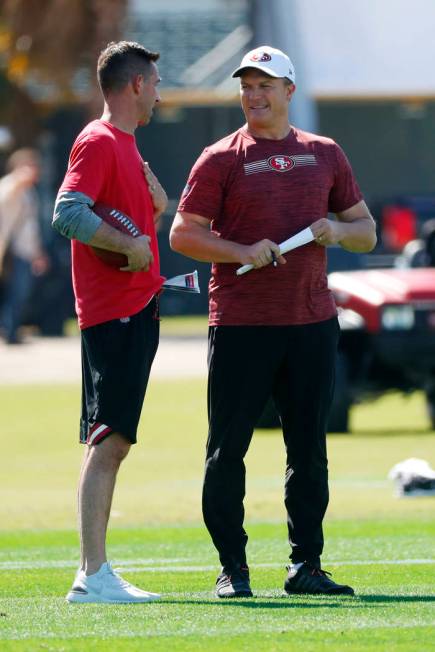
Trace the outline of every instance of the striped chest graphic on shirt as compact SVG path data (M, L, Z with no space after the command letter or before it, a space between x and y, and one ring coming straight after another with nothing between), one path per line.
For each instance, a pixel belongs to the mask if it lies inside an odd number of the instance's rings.
M269 158L249 163L244 164L245 175L249 175L262 172L273 172L284 173L290 171L296 167L305 166L317 166L317 161L314 154L298 155L290 155L280 154L278 155L270 156Z

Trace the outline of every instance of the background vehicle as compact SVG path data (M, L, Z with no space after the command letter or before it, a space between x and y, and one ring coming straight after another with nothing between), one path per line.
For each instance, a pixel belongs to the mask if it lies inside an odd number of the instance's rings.
M349 432L349 413L352 405L367 398L376 397L387 391L396 390L408 393L420 388L425 392L431 424L435 429L435 268L429 267L396 269L390 267L395 258L387 255L361 255L351 254L339 248L328 250L329 268L328 282L337 303L341 333L336 365L336 387L329 422L329 432ZM271 399L258 423L259 428L279 427L279 421L274 404Z
M378 269L338 272L329 275L329 285L334 295L338 307L341 333L336 370L336 387L330 420L330 431L335 432L347 432L349 424L349 410L352 404L364 398L394 389L409 392L419 388L425 390L432 426L435 427L435 268L418 268L414 269Z

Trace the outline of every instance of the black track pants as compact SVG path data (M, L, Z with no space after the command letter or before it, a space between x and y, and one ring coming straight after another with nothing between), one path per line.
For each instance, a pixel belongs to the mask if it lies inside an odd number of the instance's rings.
M273 395L281 418L286 452L285 499L292 562L307 560L318 565L323 547L322 523L328 502L328 478L326 444L326 430L334 383L334 365L339 332L337 318L318 323L296 326L225 326L211 327L209 333L209 366L208 399L209 426L203 494L203 510L204 520L219 554L223 567L246 563L245 551L247 536L243 526L244 515L245 475L244 457L248 449L254 428L269 397Z

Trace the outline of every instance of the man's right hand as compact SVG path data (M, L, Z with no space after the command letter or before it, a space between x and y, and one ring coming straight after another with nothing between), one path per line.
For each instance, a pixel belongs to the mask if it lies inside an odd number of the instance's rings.
M270 264L273 259L272 252L274 253L276 261L280 264L285 264L286 262L285 258L280 254L279 245L267 239L265 239L251 245L243 247L242 254L240 261L243 265L250 264L254 266L254 268L260 268Z
M272 251L278 264L286 264L286 259L280 255L279 245L267 238L250 245L246 245L227 240L221 237L210 229L211 220L206 217L196 214L180 211L176 213L170 234L170 245L173 250L200 261L219 263L231 263L252 264L256 269L269 265L273 260Z
M144 235L134 238L129 238L131 241L123 252L128 258L128 266L121 268L121 271L135 272L138 271L148 271L153 261L153 256L149 244L151 239L148 235Z

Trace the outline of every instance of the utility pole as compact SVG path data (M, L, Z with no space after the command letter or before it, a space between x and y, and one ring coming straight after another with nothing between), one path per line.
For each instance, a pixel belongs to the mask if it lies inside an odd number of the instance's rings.
M301 30L299 14L299 3L304 0L270 0L266 2L262 0L251 0L251 23L253 31L252 48L264 45L269 45L280 49L289 55L295 67L296 77L296 91L291 101L289 112L290 121L297 127L312 132L316 133L318 129L318 116L316 104L309 92L306 75L305 54L307 45L304 41L304 36Z

